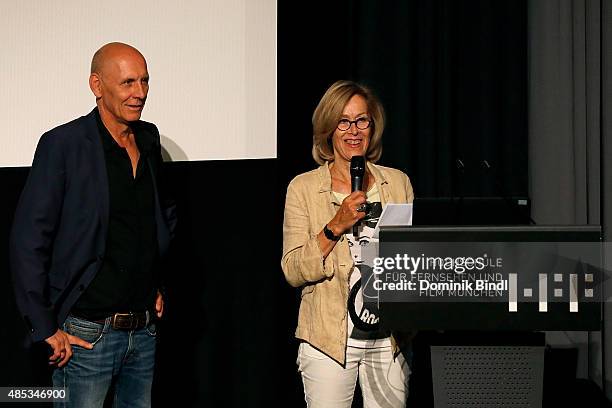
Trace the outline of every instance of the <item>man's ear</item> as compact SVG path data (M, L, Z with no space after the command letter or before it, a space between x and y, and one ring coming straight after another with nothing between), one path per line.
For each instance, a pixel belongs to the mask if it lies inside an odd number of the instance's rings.
M102 87L100 75L96 73L91 73L91 74L89 78L89 85L91 90L96 97L97 99L102 97L102 92L101 87Z

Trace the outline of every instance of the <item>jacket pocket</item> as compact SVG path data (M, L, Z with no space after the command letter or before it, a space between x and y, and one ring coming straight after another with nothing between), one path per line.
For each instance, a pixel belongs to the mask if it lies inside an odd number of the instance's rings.
M315 289L316 284L310 284L302 287L301 294L302 299L304 296L309 294L313 292Z

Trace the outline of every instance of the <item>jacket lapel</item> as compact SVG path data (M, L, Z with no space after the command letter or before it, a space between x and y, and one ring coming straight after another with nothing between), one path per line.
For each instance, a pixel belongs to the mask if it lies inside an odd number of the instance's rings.
M95 108L86 117L86 137L89 141L90 155L93 159L91 163L92 169L92 182L98 198L96 201L101 221L104 236L106 237L109 219L109 200L108 179L103 147L100 138L95 116Z
M367 161L367 165L369 172L373 175L377 185L380 196L381 201L381 205L384 207L391 199L390 193L389 184L384 175L380 170L380 169L373 164Z

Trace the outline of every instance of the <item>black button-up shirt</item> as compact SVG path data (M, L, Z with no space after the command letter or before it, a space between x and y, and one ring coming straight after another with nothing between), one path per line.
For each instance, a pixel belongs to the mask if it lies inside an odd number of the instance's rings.
M96 109L96 116L104 153L108 177L109 197L109 222L105 256L101 268L89 286L72 309L73 314L91 319L100 319L118 312L153 310L157 287L157 274L155 268L159 256L156 232L154 182L148 159L151 153L152 143L147 134L140 132L136 123L133 128L135 138L140 154L135 177L130 159L126 150L118 145L104 125Z

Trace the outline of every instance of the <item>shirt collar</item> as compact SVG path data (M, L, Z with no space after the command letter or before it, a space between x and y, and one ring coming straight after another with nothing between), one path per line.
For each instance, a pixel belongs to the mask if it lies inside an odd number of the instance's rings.
M99 113L97 107L94 111L97 125L103 147L106 152L110 151L114 149L121 149L121 148L112 136L104 124ZM136 143L141 154L142 155L149 153L152 146L152 142L148 134L142 127L140 122L136 121L130 125L134 133Z
M320 193L332 191L332 187L331 174L329 166L330 162L326 161L323 165L319 167L319 191ZM372 163L368 161L366 165L369 171L373 176L376 182L379 186L388 183L383 173Z

